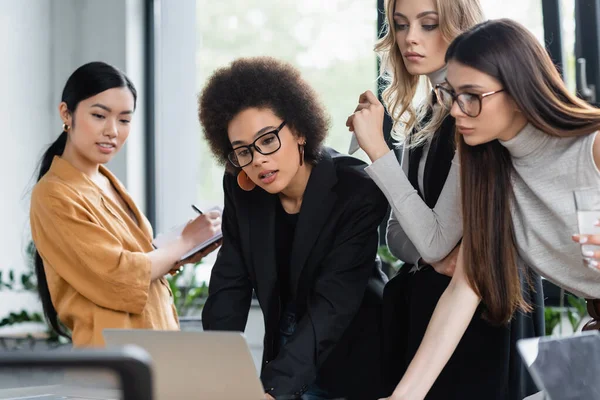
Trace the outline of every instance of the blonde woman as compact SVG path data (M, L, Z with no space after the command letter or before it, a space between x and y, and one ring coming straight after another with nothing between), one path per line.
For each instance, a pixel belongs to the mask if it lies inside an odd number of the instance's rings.
M373 162L366 170L385 194L393 210L388 226L387 243L392 253L407 264L387 286L384 297L387 337L385 343L388 355L389 393L393 392L419 347L438 300L450 283L455 267L459 244L463 233L459 180L459 165L454 143L455 121L437 102L436 96L431 92L416 110L412 104L420 82L426 83L429 90L446 80L445 54L450 42L461 33L481 21L483 17L479 0L388 0L386 4L387 32L375 48L381 56L383 73L389 84L382 95L388 111L395 123L396 131L405 131L402 166L385 142L382 129L384 107L371 92L361 94L356 112L348 119L348 125L356 134L359 144ZM429 391L426 399L520 399L536 390L515 353L514 343L518 338L543 334L543 321L541 313L533 318L520 315L508 326L495 326L482 319L483 305L472 320L454 354ZM542 304L541 286L533 303ZM539 276L530 279L540 287Z

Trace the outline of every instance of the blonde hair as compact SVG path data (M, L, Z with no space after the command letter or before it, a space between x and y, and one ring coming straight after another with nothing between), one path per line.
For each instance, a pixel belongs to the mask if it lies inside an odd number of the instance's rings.
M449 115L449 111L440 106L433 107L433 112L429 121L425 117L432 103L431 96L428 96L428 101L417 109L412 105L419 86L420 77L409 73L405 66L401 52L396 41L396 34L394 20L394 13L396 0L385 0L385 6L386 16L381 39L376 43L375 50L380 58L380 77L385 83L386 87L383 91L382 96L384 104L393 121L392 132L395 138L402 140L411 129L418 128L411 140L410 146L416 146L424 142L436 132L445 118ZM483 21L483 13L479 0L434 0L439 14L439 28L444 39L449 43L463 32ZM399 125L403 125L404 134L395 134ZM428 90L432 89L427 85Z

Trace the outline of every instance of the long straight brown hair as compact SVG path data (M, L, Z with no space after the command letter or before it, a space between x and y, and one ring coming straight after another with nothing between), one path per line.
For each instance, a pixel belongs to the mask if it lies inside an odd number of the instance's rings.
M466 276L470 284L482 299L486 311L485 318L494 323L508 323L516 310L529 311L530 307L523 298L517 262L517 254L510 206L513 196L511 176L514 167L508 150L496 140L476 146L468 146L459 134L457 140L461 164L461 182L464 236L463 247ZM446 62L453 60L478 70L497 79L530 123L546 134L559 137L568 137L588 135L600 129L600 111L570 93L545 49L529 31L517 22L507 19L486 21L457 37L451 44L446 55Z

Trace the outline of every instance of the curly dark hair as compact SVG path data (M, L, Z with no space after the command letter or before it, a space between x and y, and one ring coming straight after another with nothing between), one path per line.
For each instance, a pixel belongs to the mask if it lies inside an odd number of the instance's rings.
M204 135L218 161L225 166L228 173L235 173L240 170L229 162L227 156L232 149L228 136L228 125L237 114L249 108L267 108L280 118L286 121L286 125L295 133L306 138L305 161L313 164L317 162L321 152L321 148L329 127L329 118L316 93L292 65L270 57L239 58L228 66L216 70L209 79L199 97L199 119L204 131Z

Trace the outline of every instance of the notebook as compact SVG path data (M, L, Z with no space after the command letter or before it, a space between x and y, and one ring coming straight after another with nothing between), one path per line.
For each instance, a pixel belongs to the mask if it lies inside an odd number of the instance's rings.
M180 236L183 230L187 224L187 223L174 227L168 231L160 234L154 239L153 244L156 249L160 248L175 240L176 238ZM202 250L221 239L223 236L220 228L212 237L197 245L191 250L182 256L180 260L183 260ZM206 210L206 212L215 211L222 213L221 207L216 206Z

